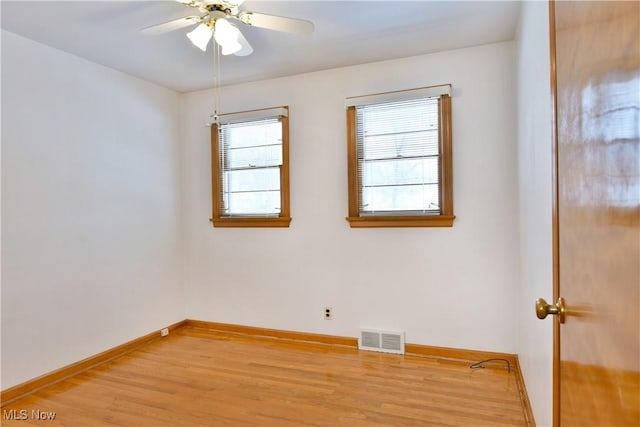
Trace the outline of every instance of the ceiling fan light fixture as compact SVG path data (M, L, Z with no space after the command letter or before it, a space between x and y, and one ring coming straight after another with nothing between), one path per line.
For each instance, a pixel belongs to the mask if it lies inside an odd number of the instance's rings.
M211 28L205 24L200 24L193 30L187 34L187 36L193 44L199 48L203 51L206 51L207 45L213 34Z
M229 55L234 54L242 49L242 46L238 43L237 42L233 44L229 44L222 46L221 54L227 56L225 55Z
M216 20L214 28L214 36L215 40L222 48L222 55L229 55L237 52L242 49L242 45L238 42L240 31L226 20L224 18Z

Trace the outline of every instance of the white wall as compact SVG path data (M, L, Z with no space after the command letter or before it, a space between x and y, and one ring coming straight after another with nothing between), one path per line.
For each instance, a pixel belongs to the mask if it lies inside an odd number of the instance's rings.
M518 38L518 146L520 226L520 289L518 303L518 353L529 396L538 426L552 426L552 357L553 353L552 338L552 319L538 320L535 315L534 304L537 297L544 297L549 302L552 298L552 146L551 135L552 117L551 112L548 10L547 2L531 2L522 5Z
M3 389L105 350L184 318L180 223L180 155L178 142L179 94L3 31L2 40L2 385Z
M213 229L209 222L211 211L209 129L203 125L213 108L213 91L194 92L183 96L184 188L187 316L194 319L355 337L361 327L405 329L407 341L413 343L516 353L515 301L518 289L518 210L515 73L514 44L509 42L232 86L222 88L222 113L283 105L290 106L291 162L291 211L293 220L290 229ZM345 97L417 87L443 83L453 84L454 207L457 218L453 228L350 229L347 222ZM323 306L334 308L334 320L328 321L322 319Z

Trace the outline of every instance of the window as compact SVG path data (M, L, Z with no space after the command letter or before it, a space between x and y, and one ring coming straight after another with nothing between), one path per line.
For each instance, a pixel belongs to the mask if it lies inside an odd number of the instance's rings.
M450 85L352 98L347 100L349 212L347 219L352 227L449 227L453 225L452 177Z
M233 114L221 115L218 124L213 124L211 128L213 226L218 227L288 227L291 221L289 207L288 107L281 107Z

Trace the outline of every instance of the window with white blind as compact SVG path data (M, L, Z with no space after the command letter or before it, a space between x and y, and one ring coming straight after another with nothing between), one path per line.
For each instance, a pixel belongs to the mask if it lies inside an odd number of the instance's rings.
M359 97L348 100L347 111L349 155L349 221L352 227L433 226L451 226L453 222L451 154L451 128L449 87L445 86ZM446 93L437 94L444 89Z
M286 227L290 224L289 203L288 126L288 108L282 107L220 116L219 123L212 125L212 149L213 225L217 227Z

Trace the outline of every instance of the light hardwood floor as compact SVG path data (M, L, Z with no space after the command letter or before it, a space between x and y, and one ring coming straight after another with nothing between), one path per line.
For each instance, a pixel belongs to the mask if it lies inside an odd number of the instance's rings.
M37 392L3 407L2 425L85 426L364 426L520 426L526 425L513 368L509 375L504 364L489 365L487 369L470 370L469 363L415 356L403 356L359 351L350 348L253 337L184 327L163 338L119 358ZM37 420L38 410L42 418L55 411L55 420ZM7 420L12 417L25 420Z

